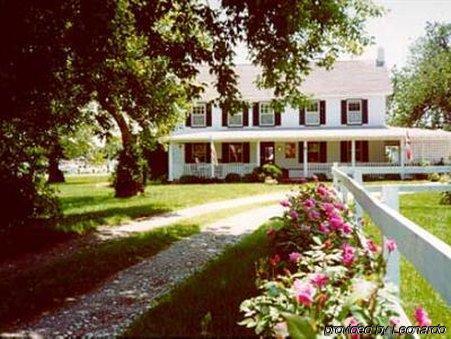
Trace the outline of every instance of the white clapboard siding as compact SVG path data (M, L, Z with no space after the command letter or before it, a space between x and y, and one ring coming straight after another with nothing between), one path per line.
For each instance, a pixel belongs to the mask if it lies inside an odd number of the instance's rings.
M381 230L384 236L395 239L399 248L400 252L404 255L441 295L448 304L451 305L451 247L442 241L396 211L372 197L368 191L360 184L351 178L343 171L337 167L333 167L334 182L339 186L343 185L353 196L355 200L364 210Z

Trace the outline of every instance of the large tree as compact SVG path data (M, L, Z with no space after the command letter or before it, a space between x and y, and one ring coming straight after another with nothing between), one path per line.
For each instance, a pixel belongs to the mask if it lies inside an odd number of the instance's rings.
M403 126L413 126L451 129L451 23L427 23L425 36L420 38L412 45L407 63L403 68L393 70L393 79L394 92L390 102L390 120L391 124Z
M100 122L108 129L114 121L121 133L123 146L115 179L116 196L132 196L143 190L143 162L139 161L141 150L138 142L142 130L154 137L168 133L185 114L191 101L196 98L201 89L195 80L198 65L206 63L217 77L216 87L219 95L216 101L225 109L234 112L242 107L241 97L236 87L237 77L233 69L234 47L243 42L248 46L253 63L262 67L260 86L273 89L280 105L288 103L295 105L305 99L298 87L314 65L329 67L341 52L358 53L369 41L363 29L366 18L380 14L380 8L365 0L325 1L314 2L305 0L291 1L235 1L225 0L213 9L207 2L178 0L167 1L121 0L99 1L80 1L77 17L72 24L74 61L73 66L81 85L101 107L97 116Z

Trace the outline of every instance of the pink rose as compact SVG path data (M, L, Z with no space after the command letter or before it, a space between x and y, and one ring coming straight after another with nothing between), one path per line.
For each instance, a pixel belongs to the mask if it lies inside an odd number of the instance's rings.
M320 218L320 214L317 210L313 209L308 212L308 216L310 220L316 220Z
M293 252L289 254L289 261L295 263L296 263L300 260L301 256L302 255L298 252Z
M368 250L373 253L377 253L379 249L377 245L375 244L373 240L369 239L368 239L366 243Z
M386 249L390 252L388 253L390 253L397 249L397 245L395 241L396 240L390 239L386 239L385 244Z
M348 266L352 264L355 258L355 249L351 246L349 244L345 243L342 247L342 261L345 266Z
M331 215L335 210L335 206L331 203L326 203L328 202L324 203L323 202L322 208L323 206L323 209L327 215Z
M295 210L291 210L289 213L290 217L294 220L297 220L299 216L299 215Z
M315 202L314 200L310 198L310 199L305 200L303 204L304 207L308 209L313 207L315 206Z
M348 234L352 233L353 228L352 227L349 223L345 223L343 224L342 225L342 231L344 234Z
M328 196L329 193L326 187L321 185L319 186L318 187L316 191L318 194L319 195L322 197Z
M342 218L340 216L336 215L329 219L329 223L332 229L334 230L338 230L342 229L343 223L344 222Z
M277 254L275 255L269 259L269 262L271 266L277 266L278 264L281 260L279 255Z
M334 204L334 205L337 209L342 210L344 210L346 207L343 203L337 202L335 203Z
M319 224L318 230L322 233L326 234L330 233L330 228L328 227L330 227L328 223L327 222L323 222Z
M359 333L358 335L358 329L354 326L357 326L359 323L353 316L346 318L344 322L346 326L350 326L351 328L350 332L351 334L351 339L359 339L360 337Z
M319 288L320 288L326 285L329 279L327 275L320 273L316 273L311 277L310 281L313 285Z
M429 317L427 312L420 306L416 308L415 311L414 315L418 326L430 326L432 322L431 321Z
M284 207L290 207L291 205L290 201L288 200L282 200L281 202L280 200L280 205Z
M313 297L315 292L315 289L311 283L307 282L302 282L301 280L297 279L296 278L293 285L295 293L296 299L297 301L307 307L311 305L313 301Z

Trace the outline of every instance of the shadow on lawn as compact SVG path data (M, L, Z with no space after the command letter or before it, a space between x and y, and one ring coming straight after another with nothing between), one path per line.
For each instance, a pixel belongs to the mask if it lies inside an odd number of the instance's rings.
M200 226L196 224L178 224L131 236L83 248L78 252L68 257L59 258L51 262L42 264L23 272L19 272L13 276L2 278L0 282L0 332L13 328L42 313L67 303L66 298L73 297L86 293L100 285L104 281L116 273L139 262L145 258L152 256L180 239L199 232Z

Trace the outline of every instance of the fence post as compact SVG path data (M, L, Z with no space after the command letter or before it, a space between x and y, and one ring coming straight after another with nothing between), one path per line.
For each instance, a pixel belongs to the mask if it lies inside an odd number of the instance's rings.
M362 208L354 198L355 204L355 217L356 221L360 226L361 224L360 220L363 216L363 210ZM354 180L361 185L363 185L363 179L362 172L358 170L354 170L353 177Z
M386 281L393 283L394 285L398 287L398 292L399 294L400 278L400 255L397 249L388 254L385 245L386 238L383 236L383 246L384 256L387 260L387 264ZM397 211L399 210L399 196L398 187L394 186L382 186L382 202L391 208Z

